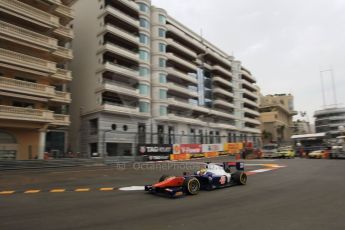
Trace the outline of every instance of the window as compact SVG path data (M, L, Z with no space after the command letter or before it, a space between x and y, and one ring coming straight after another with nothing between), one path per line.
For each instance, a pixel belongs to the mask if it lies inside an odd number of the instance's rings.
M149 29L149 23L146 19L142 18L140 18L140 27L146 28Z
M159 75L159 83L163 83L163 84L167 83L166 76L165 74L161 73Z
M143 3L138 3L139 7L139 10L143 12L148 12L149 10L149 9L148 5L147 5Z
M167 90L161 89L159 91L159 98L165 100L163 99L167 99Z
M149 76L150 72L151 71L147 68L145 67L141 67L140 65L139 70L139 75L142 76Z
M139 56L140 60L148 61L149 59L149 53L147 51L141 50L139 52Z
M141 44L143 44L148 45L149 43L149 37L147 35L140 33L139 38Z
M149 106L150 104L146 102L139 102L139 112L143 112L146 113L150 112L150 108Z
M97 134L98 128L98 119L97 118L89 120L90 135Z
M159 22L162 24L166 24L166 17L163 15L159 14Z
M159 58L159 67L161 67L165 68L166 66L166 60L162 58Z
M167 114L167 107L165 106L160 106L160 116L166 116Z
M149 95L150 87L148 85L140 84L139 85L139 94L142 95Z
M159 27L158 32L159 37L165 38L166 36L166 30L161 28L160 29Z
M127 125L123 125L123 131L127 131L128 130L128 126Z
M166 45L162 43L159 43L159 51L165 53L166 51Z

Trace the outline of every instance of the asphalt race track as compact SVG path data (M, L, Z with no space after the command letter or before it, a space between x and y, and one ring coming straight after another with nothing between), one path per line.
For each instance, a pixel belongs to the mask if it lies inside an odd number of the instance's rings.
M194 169L200 165L194 162L180 163L158 163L143 165L117 165L106 167L83 167L63 169L54 169L0 172L0 230L15 229L132 229L283 229L337 229L341 230L345 229L344 215L345 205L345 160L322 160L298 159L280 160L246 160L246 171L257 172L249 176L247 185L209 191L201 191L197 196L186 196L174 199L148 194L143 191L122 191L118 188L155 183L162 174L180 174L187 169ZM224 157L215 161L228 161Z

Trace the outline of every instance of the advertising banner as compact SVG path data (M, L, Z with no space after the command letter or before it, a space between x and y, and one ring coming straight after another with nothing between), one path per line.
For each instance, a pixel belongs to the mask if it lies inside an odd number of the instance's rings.
M224 151L224 148L223 144L202 144L202 152L204 153L213 152L217 152Z
M138 151L139 155L148 157L148 160L153 160L151 161L158 160L169 160L170 158L170 153L171 155L173 151L173 147L172 145L164 144L166 145L152 144L140 144L138 147Z
M183 155L183 153L192 154L198 154L202 152L202 148L201 144L180 144L180 151Z

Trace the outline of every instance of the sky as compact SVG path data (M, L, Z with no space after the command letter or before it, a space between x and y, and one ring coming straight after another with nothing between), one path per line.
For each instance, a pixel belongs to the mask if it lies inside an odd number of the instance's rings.
M345 106L345 0L227 0L151 0L153 5L166 10L168 14L198 34L202 33L204 38L225 52L232 55L251 71L264 95L271 94L291 93L294 97L295 111L306 111L309 120L313 122L314 111L321 109L325 106L331 106L337 103L338 107ZM332 74L334 79L336 91L336 101L334 97L332 79ZM321 78L323 81L324 91L322 91Z

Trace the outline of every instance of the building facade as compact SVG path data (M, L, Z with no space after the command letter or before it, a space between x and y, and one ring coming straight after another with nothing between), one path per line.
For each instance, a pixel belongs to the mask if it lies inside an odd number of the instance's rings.
M304 120L299 120L299 119L295 121L293 121L293 134L296 135L308 134L312 133L312 130L309 122Z
M73 11L69 6L71 0L44 0L40 1L28 0L0 0L1 15L0 20L0 137L0 159L14 159L21 160L43 158L44 151L53 151L57 153L66 151L67 145L67 128L71 122L68 113L68 107L71 101L71 95L67 91L66 85L72 78L67 63L73 58L72 50L67 47L73 37L73 31L67 26L74 17Z
M249 71L241 65L241 62L228 55L168 15L166 11L151 5L150 0L100 0L98 1L78 1L74 6L76 16L73 25L76 35L73 46L75 58L71 66L75 74L72 85L73 98L72 115L73 123L71 141L74 145L73 149L87 156L93 153L110 156L132 156L136 154L136 144L141 143L169 144L176 143L219 143L231 141L258 141L260 134L258 116L258 101L256 81Z
M329 137L330 138L336 138L337 136L344 135L338 127L345 126L345 109L343 106L342 108L338 107L340 108L331 108L319 110L314 112L315 122L315 129L317 133L321 133L322 132L326 133Z
M261 96L260 101L260 109L259 107L262 135L263 143L275 143L282 144L291 142L290 138L293 132L294 125L293 124L293 116L298 114L294 109L293 102L293 96L290 94L277 94L271 95Z

